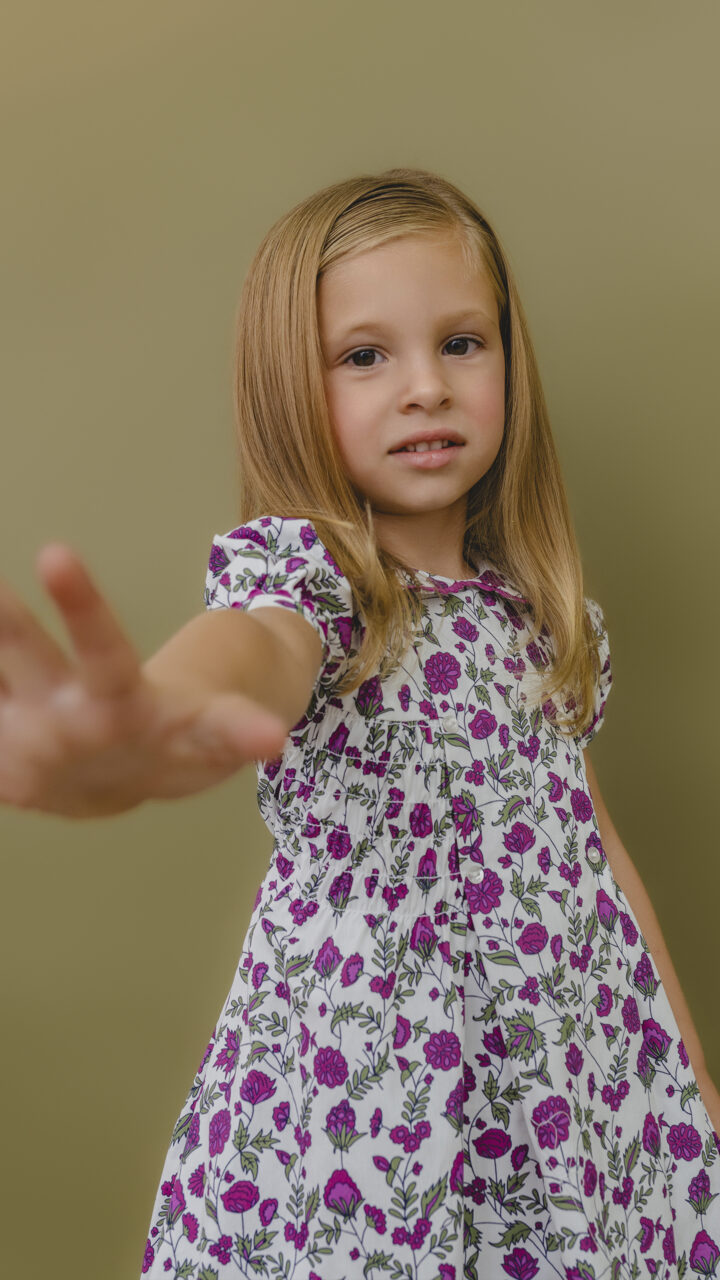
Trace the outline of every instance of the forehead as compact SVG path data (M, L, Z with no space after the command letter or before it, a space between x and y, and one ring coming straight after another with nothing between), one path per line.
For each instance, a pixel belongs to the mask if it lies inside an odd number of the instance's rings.
M374 247L355 251L334 263L319 276L317 284L318 311L321 327L353 327L396 315L399 321L418 312L443 314L478 308L497 323L497 304L493 284L478 252L474 262L456 234L433 232L401 236Z

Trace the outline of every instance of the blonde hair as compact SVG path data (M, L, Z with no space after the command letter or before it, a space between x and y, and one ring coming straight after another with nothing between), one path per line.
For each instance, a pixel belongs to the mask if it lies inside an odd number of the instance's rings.
M325 396L316 289L322 273L347 256L405 235L452 232L458 237L470 270L485 270L495 292L505 359L505 424L501 447L490 469L469 492L463 554L470 565L479 553L515 583L531 608L534 640L542 633L551 640L552 662L540 656L536 699L559 731L582 734L593 719L594 690L599 673L598 642L585 606L582 566L533 347L513 276L498 238L477 206L448 180L420 169L394 168L375 175L361 175L327 186L295 206L270 228L256 252L243 285L237 315L236 403L241 523L268 514L311 519L320 538L348 580L365 627L362 642L337 691L345 694L378 672L383 678L399 663L417 633L423 608L417 578L407 565L377 544L369 501L357 493L343 468ZM563 707L576 713L571 719L560 712L550 698L556 692L568 697Z

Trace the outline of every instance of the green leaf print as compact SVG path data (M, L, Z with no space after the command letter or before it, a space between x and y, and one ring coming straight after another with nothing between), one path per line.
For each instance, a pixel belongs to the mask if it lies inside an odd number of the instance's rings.
M626 1172L629 1176L636 1163L639 1155L641 1144L639 1138L636 1137L632 1143L628 1144L624 1154L624 1163Z
M393 1263L393 1256L380 1252L376 1252L369 1256L363 1267L363 1276L368 1277L374 1268L379 1268L384 1271L388 1270Z
M447 1183L447 1174L444 1174L442 1177L423 1193L421 1200L421 1217L426 1218L433 1214L443 1203L445 1199Z
M492 824L493 826L506 825L511 819L524 811L525 806L524 798L518 795L514 795L507 800L499 816Z
M509 1058L519 1058L527 1065L534 1054L545 1046L545 1035L536 1027L532 1013L524 1012L510 1017L502 1017L506 1030L505 1040Z
M532 1229L528 1223L522 1221L518 1221L511 1226L503 1235L499 1240L492 1242L495 1247L506 1248L519 1242L526 1240L531 1233Z
M197 1280L218 1280L218 1272L214 1269L210 1267L203 1267L198 1274Z
M559 1208L565 1210L582 1210L582 1201L568 1194L548 1194L548 1200Z

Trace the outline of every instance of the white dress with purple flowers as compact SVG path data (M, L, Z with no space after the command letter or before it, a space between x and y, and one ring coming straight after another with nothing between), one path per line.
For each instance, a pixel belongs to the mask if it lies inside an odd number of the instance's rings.
M582 737L563 739L527 694L527 678L550 657L547 633L528 644L528 604L508 579L486 564L467 582L422 575L423 631L397 671L339 698L334 691L363 634L348 582L307 521L267 516L213 540L205 594L207 608L286 606L305 616L323 640L323 661L308 710L291 732L282 758L258 764L258 804L274 839L270 866L259 888L235 978L171 1139L141 1272L204 1280L236 1276L316 1280L450 1280L508 1276L520 1280L715 1276L720 1258L719 1149L671 1008L636 920L605 859L581 754L601 725L612 677L607 633L599 604L585 601L602 648L593 724Z

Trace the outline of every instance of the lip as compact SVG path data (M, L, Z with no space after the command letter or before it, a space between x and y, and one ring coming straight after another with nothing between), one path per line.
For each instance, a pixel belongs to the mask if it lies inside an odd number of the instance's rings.
M457 431L453 429L446 429L441 432L436 428L417 432L411 436L403 439L390 452L397 452L402 450L410 444L431 443L436 440L447 440L452 444L463 445L464 441Z
M455 456L459 455L462 445L451 445L445 448L425 450L418 452L411 451L407 452L400 450L389 455L400 459L404 462L419 469L434 469L448 465Z

